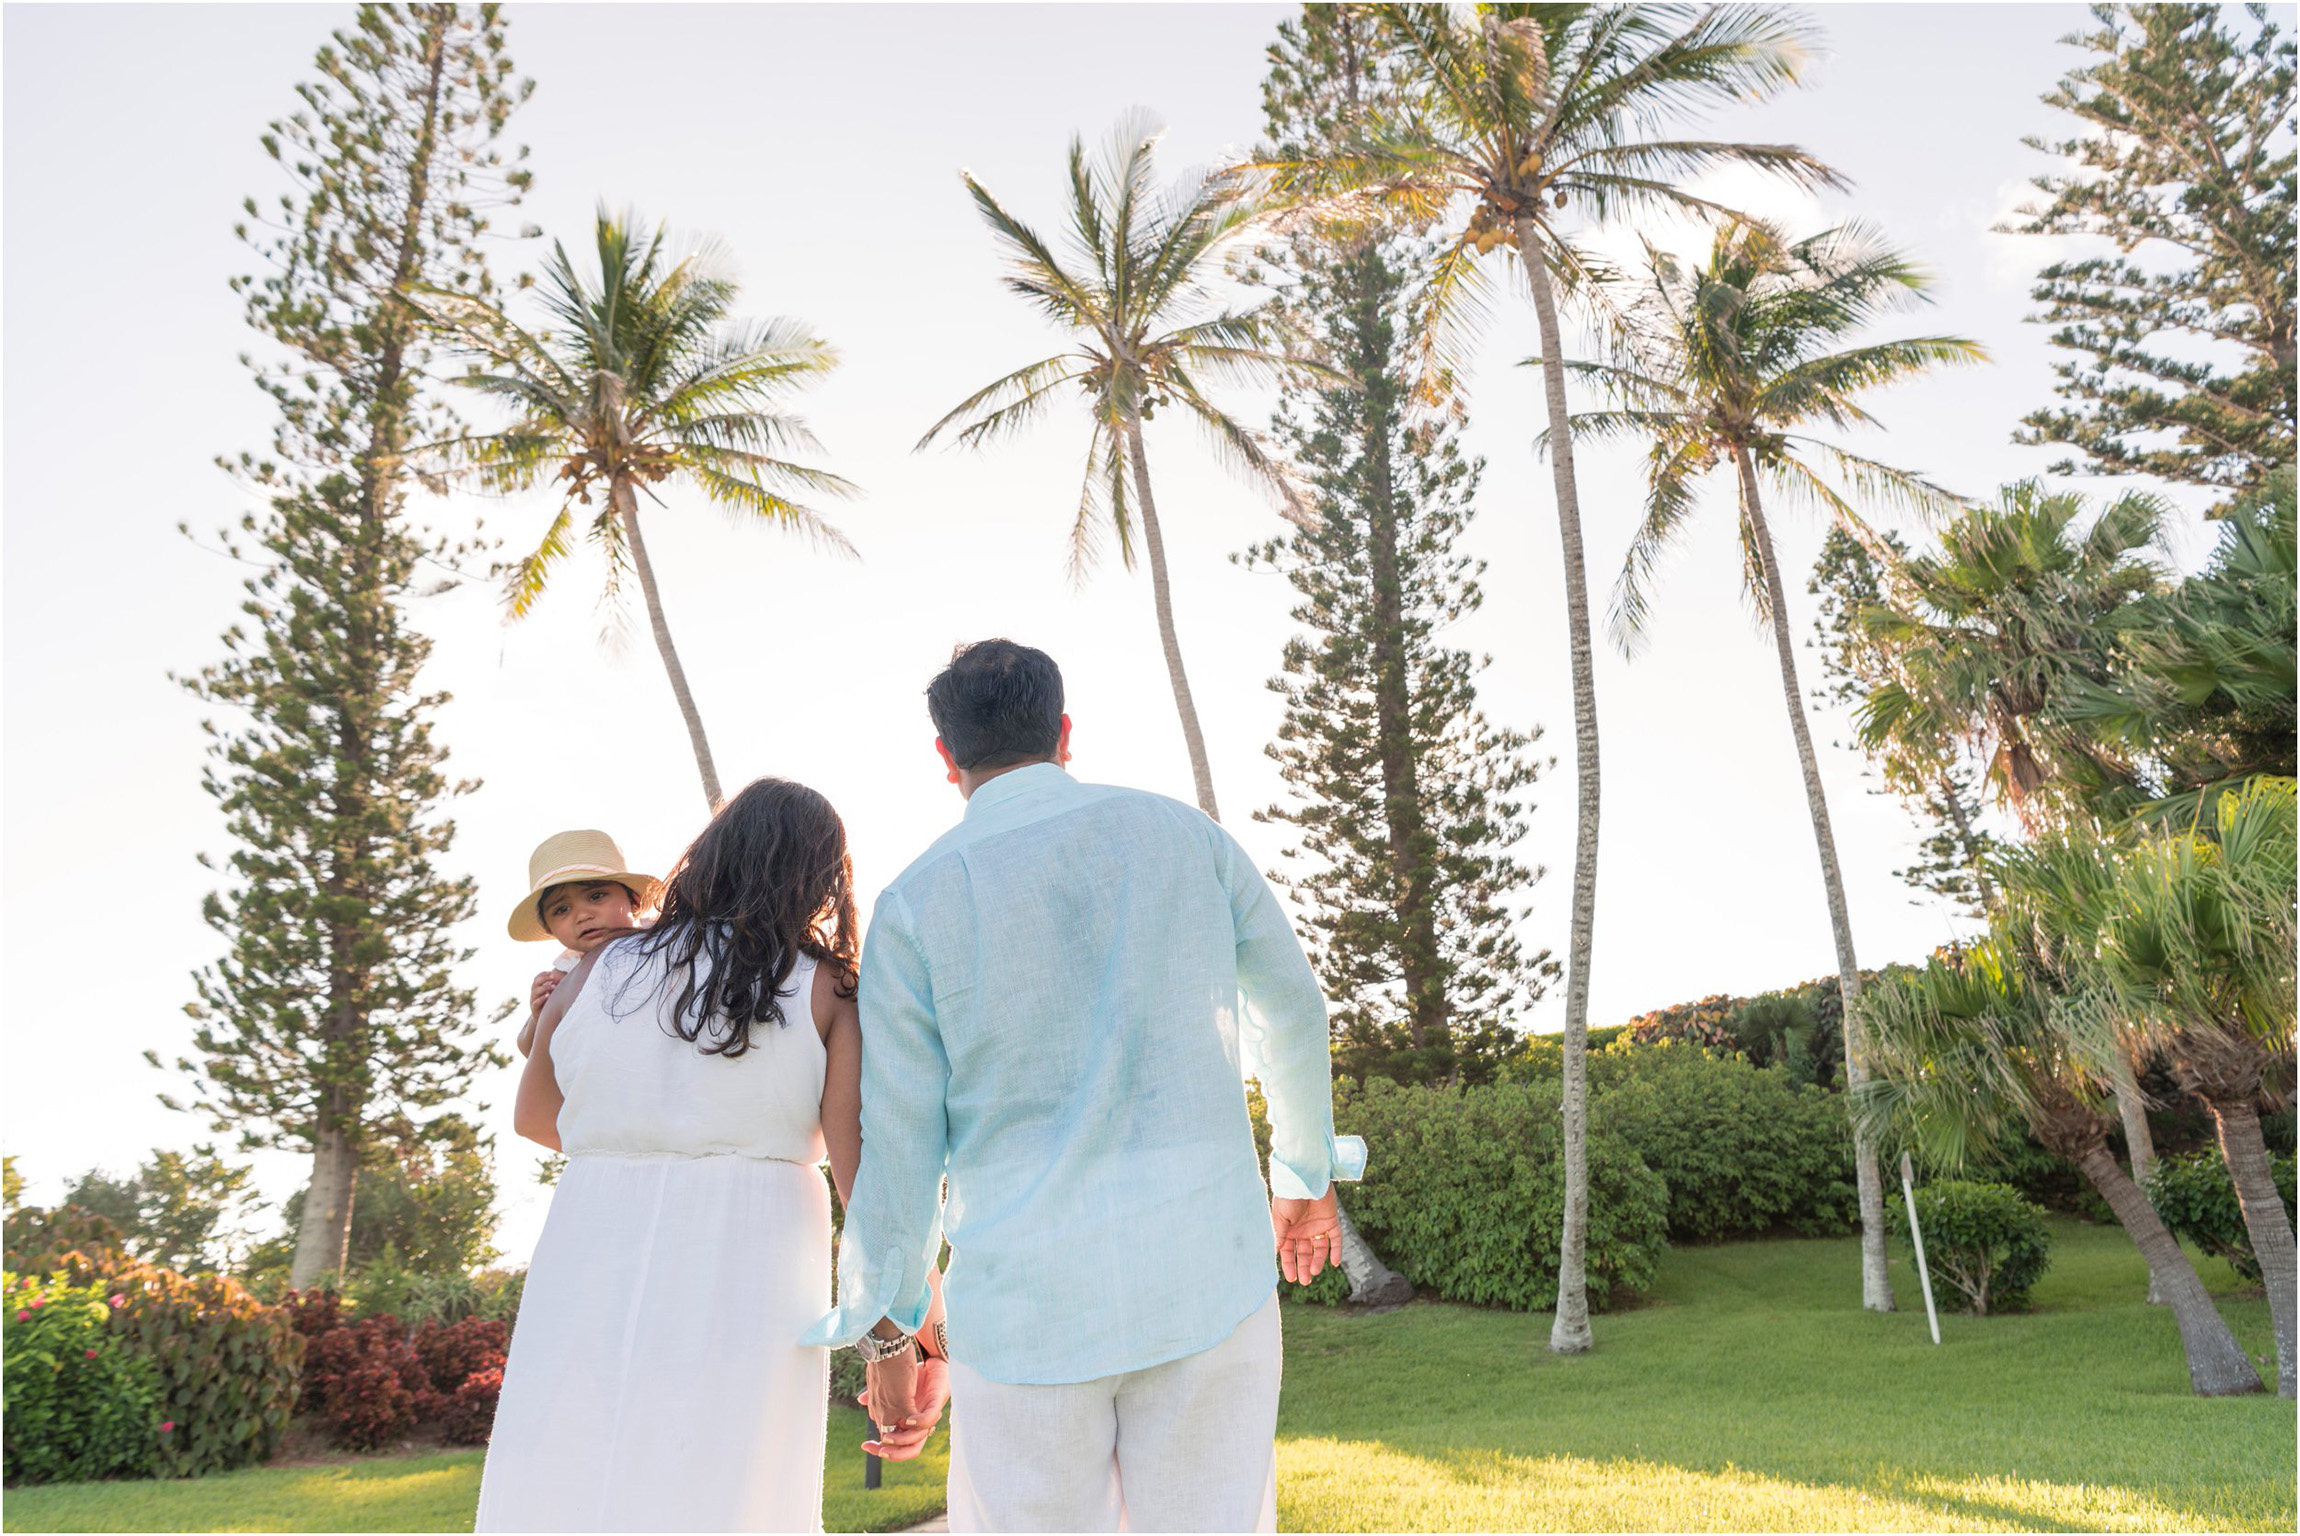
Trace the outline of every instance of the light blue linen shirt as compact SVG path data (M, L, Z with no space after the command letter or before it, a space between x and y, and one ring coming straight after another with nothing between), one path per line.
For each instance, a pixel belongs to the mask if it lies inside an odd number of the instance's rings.
M1239 845L1199 810L1142 791L1080 783L1051 763L1004 772L974 790L962 819L880 894L864 949L861 980L863 1152L839 1250L839 1305L807 1335L808 1344L850 1344L884 1315L913 1331L923 1320L945 1223L954 1256L945 1279L951 1354L989 1379L1011 1383L1071 1383L1148 1367L1214 1347L1269 1298L1276 1274L1267 1193L1304 1199L1363 1172L1364 1143L1332 1133L1328 1019L1317 981L1276 899ZM1257 1161L1242 1080L1250 1074L1263 1085L1274 1140L1266 1191Z

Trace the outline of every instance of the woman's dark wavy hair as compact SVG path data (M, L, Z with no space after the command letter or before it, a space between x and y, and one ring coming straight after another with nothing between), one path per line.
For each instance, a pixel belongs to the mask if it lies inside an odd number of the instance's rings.
M760 778L729 800L683 854L669 877L655 926L635 941L642 956L668 956L668 971L683 978L671 1012L670 1029L710 1054L739 1057L748 1050L754 1025L790 1023L779 996L802 953L832 968L841 997L856 995L859 943L851 860L842 820L826 798L804 785L778 778Z

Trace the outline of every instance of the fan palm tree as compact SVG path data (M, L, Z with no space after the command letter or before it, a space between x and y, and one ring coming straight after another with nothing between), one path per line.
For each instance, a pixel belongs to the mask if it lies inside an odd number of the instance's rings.
M1420 363L1427 395L1441 399L1491 307L1490 255L1511 250L1529 287L1541 339L1550 458L1561 546L1576 731L1577 830L1564 1041L1565 1210L1552 1350L1575 1353L1590 1348L1585 1257L1588 1212L1586 1038L1600 805L1598 726L1581 523L1556 290L1602 304L1602 264L1573 241L1571 221L1647 211L1729 212L1682 184L1701 174L1732 167L1756 168L1797 186L1836 185L1837 175L1800 148L1672 137L1663 125L1706 108L1763 99L1796 83L1807 60L1808 29L1787 11L1764 5L1409 4L1373 7L1397 45L1403 120L1306 153L1260 157L1282 194L1319 216L1356 218L1365 203L1384 203L1446 231L1430 271ZM1864 1281L1869 1305L1891 1308L1882 1269Z
M2258 1392L2260 1376L2218 1313L2186 1254L2106 1146L2113 1122L2106 1107L2119 1048L2102 1014L2061 989L2017 930L2000 922L1996 931L1949 959L1936 958L1920 971L1887 974L1847 1010L1862 1017L1874 1072L1852 1095L1856 1118L1870 1136L1899 1138L1933 1165L1954 1170L2017 1125L2025 1125L2042 1145L2076 1165L2114 1212L2148 1264L2153 1288L2168 1301L2182 1339L2193 1391L2209 1396Z
M1844 999L1849 1004L1860 992L1860 976L1841 869L1799 680L1779 556L1765 510L1764 491L1819 507L1878 554L1888 553L1823 467L1863 499L1885 498L1926 515L1953 507L1955 498L1918 475L1862 457L1800 429L1875 425L1860 397L1942 366L1985 361L1984 349L1963 337L1940 335L1855 343L1853 338L1890 307L1924 297L1927 278L1908 258L1856 224L1790 242L1765 223L1727 220L1717 228L1706 263L1689 269L1648 243L1647 278L1615 323L1616 362L1573 365L1602 383L1621 407L1573 416L1573 431L1597 439L1628 435L1651 440L1646 511L1615 587L1611 627L1616 644L1632 655L1645 637L1651 587L1663 555L1695 511L1697 484L1713 470L1725 469L1736 484L1744 587L1757 614L1769 622L1817 848ZM1883 1273L1886 1254L1881 1179L1874 1143L1857 1133L1856 1158L1865 1272ZM1848 1084L1857 1087L1867 1076L1858 1018L1849 1012L1844 1038Z
M2105 792L2135 782L2132 762L2105 737L2066 720L2053 706L2111 675L2108 648L2116 617L2127 604L2162 587L2163 571L2146 552L2159 542L2166 508L2153 497L2131 492L2108 504L2081 534L2073 527L2088 508L2084 498L2027 481L2004 488L1999 506L1974 508L1941 530L1939 552L1898 563L1888 601L1864 611L1859 622L1896 660L1897 677L1875 690L1858 712L1862 740L1876 748L1901 739L1966 740L1989 762L1989 780L2028 829L2046 827Z
M2088 836L2081 827L2007 868L2011 890L2070 951L2073 969L2096 986L2127 1027L2163 1053L2183 1086L2210 1110L2270 1299L2282 1396L2295 1395L2295 1236L2273 1179L2257 1108L2270 1067L2293 1052L2294 1028L2296 860L2294 780L2264 777L2218 797L2209 820L2190 827L2142 831L2121 842ZM2049 864L2045 855L2059 844L2071 851Z
M1068 151L1069 250L1060 251L1006 208L970 173L962 179L1010 264L1004 284L1077 339L1074 346L1002 376L960 402L921 437L920 450L947 432L961 447L982 448L1039 419L1057 400L1082 399L1091 421L1085 480L1070 535L1070 574L1082 581L1094 563L1104 525L1114 532L1123 566L1134 567L1136 522L1149 564L1155 615L1201 810L1219 820L1209 761L1174 622L1167 562L1142 427L1158 408L1170 406L1197 423L1229 467L1277 492L1296 521L1307 517L1285 467L1261 435L1218 406L1206 392L1211 382L1266 382L1314 363L1282 351L1275 316L1223 307L1215 290L1226 260L1251 238L1267 210L1253 178L1233 169L1193 175L1166 189L1156 183L1155 151L1162 132L1140 116L1127 117L1098 156L1074 135Z
M499 492L529 488L548 479L563 486L561 505L537 546L508 573L507 604L513 620L530 612L581 530L606 556L606 601L616 605L625 573L636 574L656 644L688 732L707 801L716 810L721 786L701 718L672 639L640 524L640 496L667 482L683 482L737 515L809 534L820 545L852 555L850 543L798 497L852 495L850 482L788 457L820 448L802 420L784 409L790 395L835 368L836 352L794 320L740 321L730 318L739 290L712 245L675 259L664 227L643 234L632 215L600 211L595 223L596 281L580 271L557 241L538 287L551 329L530 330L489 299L434 289L415 295L417 306L476 361L457 382L508 403L517 419L503 430L432 445L449 472Z

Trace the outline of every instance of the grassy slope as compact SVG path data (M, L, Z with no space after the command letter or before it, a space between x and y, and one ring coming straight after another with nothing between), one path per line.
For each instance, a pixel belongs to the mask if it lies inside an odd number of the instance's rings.
M1944 1319L1942 1347L1931 1346L1913 1274L1895 1262L1899 1315L1874 1317L1860 1311L1856 1246L1845 1240L1682 1249L1670 1254L1653 1304L1597 1319L1598 1351L1572 1360L1546 1353L1547 1319L1426 1305L1371 1320L1291 1308L1279 1468L1282 1528L1315 1529L2286 1529L2295 1527L2293 1409L2270 1396L2206 1402L2189 1396L2177 1335L2166 1310L2144 1306L2144 1267L2121 1231L2056 1220L2054 1262L2027 1316ZM2256 1356L2272 1348L2264 1300L2224 1300L2223 1313ZM2235 1277L2217 1261L2204 1267L2214 1289L2233 1289Z
M469 1451L407 1458L380 1458L333 1466L255 1469L185 1482L142 1481L12 1489L5 1496L6 1531L381 1531L466 1532L472 1529L483 1453ZM914 1524L943 1508L948 1431L939 1432L926 1453L910 1463L885 1465L882 1489L863 1489L865 1416L857 1409L832 1409L826 1455L824 1517L826 1531L884 1531Z
M1944 1346L1930 1346L1912 1276L1896 1264L1902 1314L1874 1318L1858 1310L1857 1248L1850 1240L1745 1244L1672 1252L1654 1303L1598 1319L1598 1352L1570 1361L1546 1354L1547 1318L1424 1304L1378 1319L1289 1307L1287 1375L1279 1451L1281 1523L1286 1529L2293 1529L2295 1459L2292 1408L2268 1396L2213 1403L2190 1398L2170 1315L2142 1304L2144 1271L2121 1232L2064 1221L2032 1315L1943 1321ZM6 1530L470 1530L480 1459L476 1452L315 1468L263 1469L188 1483L135 1482L16 1490L6 1496ZM834 1410L826 1468L825 1526L832 1531L900 1528L941 1507L947 1438L917 1462L887 1468L885 1488L862 1491L861 1413ZM2258 1354L2271 1348L2264 1300L2223 1302L2240 1338ZM2234 1288L2223 1264L2204 1267L2216 1290Z

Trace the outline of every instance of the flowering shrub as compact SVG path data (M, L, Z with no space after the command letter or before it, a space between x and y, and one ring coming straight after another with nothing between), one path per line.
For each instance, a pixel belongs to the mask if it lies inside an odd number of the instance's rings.
M61 1273L44 1280L7 1273L0 1276L7 1310L0 1322L0 1393L5 1396L4 1461L7 1482L79 1481L105 1477L149 1475L159 1467L163 1432L157 1370L111 1330L112 1300L102 1284L73 1285Z
M132 1265L110 1278L111 1333L157 1368L162 1420L174 1426L161 1437L159 1471L169 1476L193 1476L263 1462L277 1449L295 1399L304 1345L285 1309L261 1302L236 1281L219 1275L188 1277L149 1265Z
M351 1449L375 1449L438 1414L442 1402L398 1319L385 1313L325 1332L311 1339L304 1366L302 1407L319 1420L336 1444Z

